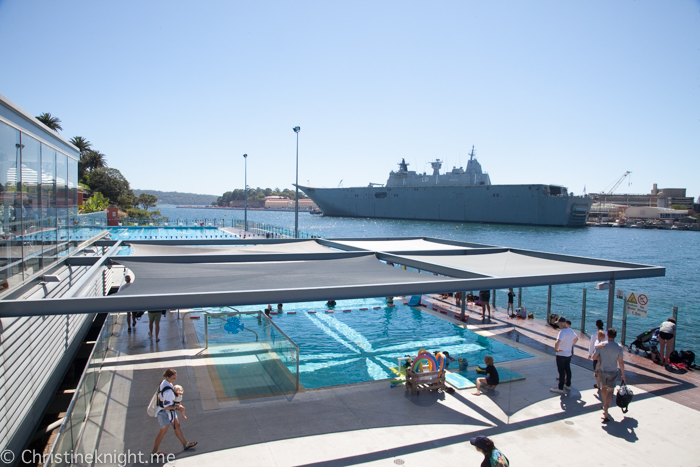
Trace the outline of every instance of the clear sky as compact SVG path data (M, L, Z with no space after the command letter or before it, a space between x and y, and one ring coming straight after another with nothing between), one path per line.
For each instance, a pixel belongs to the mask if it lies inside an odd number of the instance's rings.
M83 136L107 156L108 165L119 169L135 188L215 194L244 186L243 153L248 153L248 184L254 187L292 187L295 175L295 136L291 128L299 124L299 181L319 186L364 186L371 182L384 182L402 157L418 172L430 171L429 160L445 159L444 169L466 164L471 145L494 184L553 183L568 186L575 194L604 190L629 169L633 175L616 192L647 193L655 182L661 187L688 188L688 196L700 196L700 4L699 0L603 1L321 1L82 1L0 0L0 92L33 115L48 111L62 120L64 137Z

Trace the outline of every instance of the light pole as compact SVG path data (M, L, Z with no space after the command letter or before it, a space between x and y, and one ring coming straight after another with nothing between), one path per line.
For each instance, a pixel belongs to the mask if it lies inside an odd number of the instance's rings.
M244 174L245 172L244 185L244 229L246 233L248 229L247 218L247 154L243 155L245 162L245 169Z
M298 178L298 135L301 127L297 126L292 129L296 134L296 183L295 188L296 186L295 205L295 238L299 238L298 231L298 211L299 205L298 201L299 197Z

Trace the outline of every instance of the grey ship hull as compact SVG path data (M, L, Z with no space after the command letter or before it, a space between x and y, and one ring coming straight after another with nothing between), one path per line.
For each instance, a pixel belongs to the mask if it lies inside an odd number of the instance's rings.
M588 198L573 196L559 196L546 193L548 185L518 185L387 187L328 188L308 187L299 185L301 189L319 206L325 216L445 221L569 227L585 227L592 200Z

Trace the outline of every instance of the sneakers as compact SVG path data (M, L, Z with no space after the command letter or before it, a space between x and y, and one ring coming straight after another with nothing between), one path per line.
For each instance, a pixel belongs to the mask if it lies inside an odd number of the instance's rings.
M557 388L559 387L553 387L555 388L551 388L550 391L551 392L559 394L563 394L565 393L564 390Z
M571 390L571 386L565 385L564 387L565 391L569 391Z

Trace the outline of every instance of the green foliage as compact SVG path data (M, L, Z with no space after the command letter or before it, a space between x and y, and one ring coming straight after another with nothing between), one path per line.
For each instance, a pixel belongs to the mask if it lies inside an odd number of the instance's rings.
M84 201L81 211L84 213L88 213L99 212L103 211L107 208L109 204L107 199L99 192L95 192L92 197Z
M140 190L134 189L133 191L136 196L140 196L143 192L158 197L158 204L179 205L208 205L216 202L217 196L213 195L175 192L167 192L155 190Z
M57 117L53 117L50 113L43 113L35 118L37 119L52 130L58 132L58 130L62 130L61 124L61 120Z
M687 210L688 208L686 206L677 204L673 204L671 207L672 209L677 210Z
M262 200L268 196L283 196L293 200L296 198L294 189L284 188L286 189L280 191L279 188L271 189L269 188L263 189L259 187L257 189L249 188L248 193L248 201ZM226 206L233 200L245 200L245 191L242 189L237 189L232 192L227 192L217 199L218 200L211 205ZM299 195L299 199L303 199L307 198L300 190Z
M150 219L160 217L161 215L160 211L150 211L142 209L134 208L129 208L125 210L128 216L128 217L138 219Z
M130 188L129 183L118 169L101 167L91 171L89 178L89 185L93 191L99 191L112 202L111 203L123 208L128 208L133 206L134 196Z
M141 193L136 200L137 204L141 206L142 209L147 210L152 207L155 207L158 201L157 197L153 195L145 193Z

